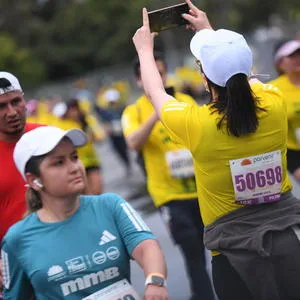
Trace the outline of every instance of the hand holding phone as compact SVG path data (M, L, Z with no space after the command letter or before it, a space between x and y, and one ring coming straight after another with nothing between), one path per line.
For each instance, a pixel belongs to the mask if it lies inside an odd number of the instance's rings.
M191 0L185 0L189 8L189 13L188 13L184 15L184 19L188 22L188 28L194 30L192 31L196 31L204 29L212 29L211 25L205 12L201 10L193 4Z
M182 14L186 13L187 15L189 12L189 7L187 3L183 3L181 4L175 5L168 7L149 12L148 11L149 23L151 32L158 32L169 29L178 27L183 25L188 24L188 21L183 18Z

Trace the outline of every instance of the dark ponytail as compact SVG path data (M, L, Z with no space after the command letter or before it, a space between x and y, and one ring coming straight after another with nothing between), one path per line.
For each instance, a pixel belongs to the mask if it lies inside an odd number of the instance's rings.
M227 134L238 137L252 133L256 131L259 123L257 115L257 110L265 110L258 106L258 100L252 91L246 75L241 73L233 76L228 80L225 87L222 87L215 84L208 79L208 83L210 92L212 88L216 91L217 95L216 101L211 101L211 106L215 109L214 112L219 112L222 116L218 122L217 127L220 130L225 122L226 124Z
M29 186L26 192L26 196L27 210L28 211L24 214L27 215L38 210L42 208L42 201L39 192L30 187Z
M24 215L28 215L29 213L34 212L42 208L42 200L39 192L30 187L28 187L26 194L27 211ZM41 155L43 156L34 156L30 158L25 167L25 173L31 173L39 177L40 175L40 165L45 156L46 155Z

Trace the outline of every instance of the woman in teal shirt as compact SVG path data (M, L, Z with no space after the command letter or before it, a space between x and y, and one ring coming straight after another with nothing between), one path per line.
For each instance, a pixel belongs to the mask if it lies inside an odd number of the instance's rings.
M93 293L107 293L119 295L128 295L127 299L136 299L136 295L130 284L130 258L135 259L143 268L146 278L145 299L168 300L168 294L165 284L166 268L162 252L149 228L127 202L115 194L106 194L95 196L80 196L86 185L86 177L84 169L78 157L76 147L86 144L86 135L81 131L76 129L65 131L55 127L49 126L39 128L23 135L17 144L14 153L14 158L17 168L28 183L27 201L30 212L27 217L10 228L3 241L1 249L4 292L4 299L21 300L34 298L38 300L61 299L93 299Z

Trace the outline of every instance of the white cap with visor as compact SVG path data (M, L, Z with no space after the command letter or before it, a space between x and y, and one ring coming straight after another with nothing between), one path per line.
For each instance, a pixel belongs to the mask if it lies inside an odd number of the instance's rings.
M288 41L279 47L280 48L276 51L274 59L275 63L279 62L282 58L289 56L299 50L300 50L300 41L298 40L292 40Z
M10 85L4 88L0 88L0 95L6 94L6 93L14 91L18 91L22 92L22 89L20 84L18 80L13 74L6 72L0 72L0 79L6 79L10 84Z
M19 171L25 180L25 168L27 163L31 157L36 156L44 155L52 151L59 143L65 137L69 138L72 143L75 147L79 147L85 145L87 142L87 138L84 132L78 129L73 129L66 131L56 127L52 126L43 126L32 130L22 135L20 139L17 143L15 147L13 155L14 161Z
M240 73L250 76L253 60L252 53L244 37L240 34L233 31L222 29L215 31L211 29L204 29L197 32L192 39L190 43L190 48L192 53L201 64L204 73L210 81L220 86L225 87L228 80L233 76Z

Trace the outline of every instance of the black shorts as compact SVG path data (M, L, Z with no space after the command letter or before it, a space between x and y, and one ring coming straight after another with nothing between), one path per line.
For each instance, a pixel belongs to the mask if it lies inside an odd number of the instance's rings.
M289 172L293 174L294 173L296 169L300 168L300 150L297 150L287 149L287 168Z
M198 199L186 199L184 200L174 200L167 203L160 207L160 212L162 213L163 219L165 219L166 209L167 208L168 220L169 218L168 225L170 230L171 236L176 244L186 243L187 239L190 239L193 244L196 240L201 243L203 247L203 235L204 227L200 213Z

